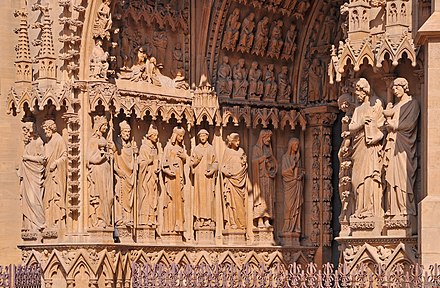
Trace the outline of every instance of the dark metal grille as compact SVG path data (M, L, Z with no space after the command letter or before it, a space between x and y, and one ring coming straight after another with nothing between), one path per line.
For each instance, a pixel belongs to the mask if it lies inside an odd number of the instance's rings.
M324 264L320 270L316 264L311 263L304 267L294 264L286 266L280 263L269 267L247 264L240 267L230 263L215 265L200 264L196 266L190 265L140 264L134 263L133 268L132 288L159 287L241 287L245 288L258 287L268 287L329 288L368 288L373 287L396 288L428 288L440 287L440 265L430 266L427 270L420 265L412 265L401 263L385 269L385 266L364 264L351 268L345 264L338 265L337 269L331 264Z
M0 266L0 288L42 288L42 271L41 266L37 265L24 266L20 265L10 265L6 266Z

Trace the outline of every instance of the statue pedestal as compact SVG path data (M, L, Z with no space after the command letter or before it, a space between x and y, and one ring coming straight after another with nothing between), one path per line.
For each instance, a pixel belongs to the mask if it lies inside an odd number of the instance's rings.
M285 232L280 235L281 241L283 246L292 247L299 247L300 245L300 239L301 233L297 232Z
M410 219L407 217L402 217L394 216L394 217L386 219L385 220L385 231L387 236L401 237L412 236L412 228Z
M182 244L183 238L183 232L163 232L161 236L162 242L162 243L167 244Z
M259 245L275 245L274 236L273 231L274 231L273 227L269 227L267 228L255 228L253 229L254 237L254 244Z
M115 241L113 238L113 228L90 228L86 231L88 232L90 236L88 242L97 243L114 243Z
M21 237L24 243L33 243L31 244L37 243L41 243L42 241L41 233L32 231L22 231L21 233Z
M242 229L237 229L233 230L225 229L223 231L224 245L245 245L246 243L246 230Z
M43 243L59 243L58 235L58 231L54 230L45 229L41 234L43 239Z
M215 244L215 240L214 235L215 228L207 227L201 227L195 229L196 243L199 244L209 244L207 245Z
M118 234L120 242L123 243L133 243L135 242L134 239L133 227L127 226L118 226L117 229Z
M380 236L382 235L383 225L383 220L382 218L376 217L362 218L362 219L351 217L350 220L350 227L352 235L352 236L359 237L367 237Z
M350 224L348 221L341 221L340 224L341 226L339 234L340 237L344 237L349 236L351 235L351 231Z
M86 231L89 233L90 237L88 238L88 242L97 243L114 243L114 240L113 235L114 229L112 228L91 228Z
M156 227L155 225L153 226L141 226L136 229L136 242L139 243L155 243L156 241Z

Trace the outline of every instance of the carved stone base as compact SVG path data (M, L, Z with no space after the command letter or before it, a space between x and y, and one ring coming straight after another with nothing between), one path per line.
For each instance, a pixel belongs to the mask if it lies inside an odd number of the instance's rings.
M210 245L215 243L214 233L215 229L216 228L205 227L201 227L203 228L199 228L195 229L195 231L196 243L199 244Z
M254 237L254 244L257 245L275 245L274 236L273 231L274 231L273 227L268 227L270 228L255 228L253 229Z
M87 232L89 233L88 242L95 243L114 243L113 232L113 228L99 228L101 229L95 228L89 228Z
M293 247L299 247L300 245L300 239L301 233L297 232L285 232L280 235L281 240L281 244L284 246Z
M226 230L223 230L224 241L224 245L245 245L246 243L246 232L244 229L230 230L224 229Z
M341 227L340 229L339 236L342 237L350 236L351 234L351 230L350 223L347 221L340 222Z
M413 264L417 263L418 261L417 237L401 237L380 236L376 237L337 237L336 239L340 244L339 249L341 252L342 261L348 264L349 268L353 267L362 263L385 265L385 269L397 263L406 262Z
M134 243L134 232L132 227L126 226L121 226L117 227L119 238L120 243Z
M190 264L194 265L205 263L209 265L233 263L240 267L248 263L260 267L272 267L277 263L297 263L304 265L308 262L313 260L316 254L316 249L311 247L291 248L273 246L267 247L244 246L231 248L214 245L202 248L198 245L187 244L183 246L179 245L169 245L165 246L155 245L132 245L128 244L108 245L89 243L78 243L65 245L25 244L18 246L22 251L23 264L29 264L37 261L41 264L45 283L53 283L51 288L70 287L80 288L99 287L131 287L132 263L148 263L152 265L159 263L172 263L182 265ZM91 281L80 281L76 279L107 279L109 284L104 286L104 281L100 282L94 286L89 286ZM71 285L66 286L66 279ZM70 270L70 274L63 272ZM68 276L75 274L75 278Z
M380 236L382 235L383 225L383 219L378 217L362 218L362 219L351 217L350 219L350 223L351 235L357 237L365 237Z
M411 236L412 234L412 230L411 223L410 219L401 217L394 217L389 219L385 219L385 227L386 235L391 236L400 237Z
M39 232L27 231L22 231L21 233L21 237L23 241L23 242L28 243L40 243L42 239L41 240L41 235Z
M165 232L161 234L162 243L167 244L182 244L183 240L183 232Z
M155 243L156 241L156 227L145 226L141 226L136 229L136 242L139 243Z
M54 230L51 230L45 229L42 233L43 242L46 243L58 243L59 241L58 236L58 231Z

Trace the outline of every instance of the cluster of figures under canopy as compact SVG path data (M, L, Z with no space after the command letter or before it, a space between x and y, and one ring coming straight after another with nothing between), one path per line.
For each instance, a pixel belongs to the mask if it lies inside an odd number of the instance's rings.
M409 89L408 81L404 78L397 78L393 81L391 89L396 99L395 103L388 103L385 109L380 99L372 95L372 91L367 79L361 78L355 83L355 95L359 104L354 106L350 94L343 94L338 101L340 109L346 113L342 120L342 135L343 141L338 155L341 164L339 185L342 203L342 210L340 218L341 223L364 221L369 221L374 218L383 218L387 221L409 221L412 215L416 215L416 199L415 186L417 163L416 147L418 119L420 111L418 103L412 96L408 95Z
M197 233L191 237L198 237L197 230L214 236L215 226L220 225L222 233L238 235L244 242L249 231L263 231L273 239L274 209L276 194L276 175L280 173L283 185L284 216L281 233L294 234L298 240L301 234L301 217L304 200L303 191L305 171L300 154L300 140L294 137L289 141L286 153L282 156L280 166L272 148L272 130L261 129L257 142L253 147L250 162L240 143L240 134L232 133L227 136L227 147L220 160L215 149L208 141L210 135L206 129L200 129L197 134L198 143L189 154L185 146L186 129L178 126L173 128L171 136L163 148L159 140L159 130L151 124L138 149L131 126L127 120L119 121L119 134L115 138L110 131L108 119L103 115L94 115L93 120L93 131L86 148L87 185L88 195L88 224L89 231L120 229L134 234L133 230L142 229L150 231L152 240L157 236L170 235L184 242L188 224ZM63 138L57 131L55 120L46 120L43 125L46 142L42 141L33 122L26 122L23 126L25 149L20 170L23 216L23 232L37 233L56 225L65 225L66 209L66 144ZM192 201L191 218L187 217L185 201ZM221 200L216 203L216 188L220 184ZM220 208L223 222L219 224L216 215ZM187 189L193 189L194 197L188 199ZM248 205L253 205L252 215L249 215Z

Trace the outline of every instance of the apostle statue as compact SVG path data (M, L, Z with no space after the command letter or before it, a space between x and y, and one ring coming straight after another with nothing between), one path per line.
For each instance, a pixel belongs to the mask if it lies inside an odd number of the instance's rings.
M157 217L158 199L160 191L160 185L159 178L161 174L160 163L163 151L162 152L162 147L158 140L158 131L154 126L150 126L148 131L142 142L139 153L138 161L139 165L138 198L137 197L138 205L138 225L146 225L152 227L157 224Z
M387 185L387 206L386 215L391 216L399 216L416 215L416 203L414 189L417 165L416 148L417 128L420 109L417 101L408 94L409 90L408 81L404 78L396 78L393 83L392 90L397 102L395 105L389 103L384 113L386 120L385 124L388 132L384 158L385 178Z
M65 221L66 213L66 202L67 180L67 146L65 141L61 135L57 131L57 127L55 121L51 119L44 121L42 126L46 140L44 145L46 158L47 158L45 173L45 178L44 187L45 185L44 200L46 224L48 228L60 228Z
M87 174L89 197L89 228L106 228L112 226L113 185L113 178L110 160L112 156L111 145L104 136L108 129L108 123L106 117L98 115L94 117L93 133L89 141L87 148L87 160L88 176Z
M217 93L218 93L220 97L229 98L231 97L232 91L233 82L232 79L232 69L229 63L229 57L224 55L222 65L221 63L218 70L217 89Z
M20 180L20 191L21 207L23 216L22 229L23 232L34 232L45 229L45 212L43 202L43 195L44 191L43 186L43 181L46 159L42 138L37 136L35 124L32 122L27 122L22 125L22 130L24 138L24 150L21 162L17 172Z
M298 138L291 138L289 141L286 153L283 155L282 160L281 172L283 180L284 202L284 216L283 233L301 233L301 220L302 208L304 201L304 195L303 191L304 185L304 179L305 171L302 167L300 152L300 142Z
M118 225L124 225L130 228L133 224L134 219L133 210L136 176L136 157L138 152L136 145L131 136L131 126L124 120L119 124L120 130L120 136L116 139L114 155L114 170L116 183L115 184L115 194L116 198L115 205L115 223Z
M366 218L378 215L381 208L382 187L381 176L381 160L382 140L384 135L381 129L383 128L385 119L382 113L383 109L381 99L371 97L370 86L366 79L361 78L356 82L355 93L359 104L355 109L349 127L349 132L352 140L352 159L353 163L352 176L352 186L355 193L356 203L354 218Z
M273 219L273 211L275 192L275 178L277 171L278 163L273 153L271 142L272 131L263 128L260 133L257 143L253 148L252 157L253 194L254 198L253 217L256 227L260 228L271 227L270 221Z
M240 138L238 133L232 133L227 136L227 148L224 154L221 169L220 168L223 178L223 193L225 229L231 229L233 230L246 228L246 202L249 184L248 175L248 170L247 157L244 151L240 146Z
M171 137L165 147L164 150L162 165L162 170L164 175L165 187L164 201L163 206L164 220L162 232L176 232L180 233L184 231L184 187L186 182L185 175L185 165L187 158L187 153L184 144L184 140L185 130L180 127L174 127Z
M218 168L218 163L214 148L208 141L209 134L207 130L202 129L198 132L199 144L195 147L191 156L191 165L194 176L194 208L195 228L208 227L214 228L215 222L215 185Z

